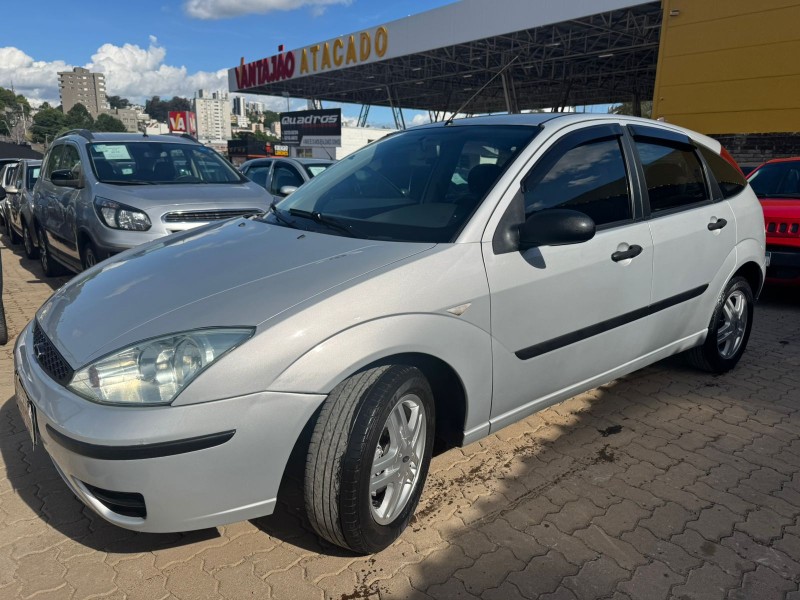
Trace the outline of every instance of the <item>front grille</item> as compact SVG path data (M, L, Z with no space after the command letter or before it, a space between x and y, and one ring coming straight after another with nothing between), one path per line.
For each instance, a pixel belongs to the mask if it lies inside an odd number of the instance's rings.
M800 222L771 220L766 223L766 232L772 237L800 237Z
M39 364L46 373L57 382L65 386L72 378L74 371L48 338L44 333L37 321L34 326L33 337L33 351Z
M209 222L241 217L248 217L263 213L263 210L253 209L225 209L223 210L195 211L173 212L164 215L164 221L168 223L191 222Z
M117 514L128 517L134 517L144 519L147 513L144 499L141 493L121 492L102 489L82 482L88 491L101 503L108 509Z

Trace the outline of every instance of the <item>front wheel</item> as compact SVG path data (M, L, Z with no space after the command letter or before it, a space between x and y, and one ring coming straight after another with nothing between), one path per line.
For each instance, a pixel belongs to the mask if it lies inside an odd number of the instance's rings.
M690 362L698 368L717 374L726 372L734 368L745 351L752 327L753 320L754 297L749 284L745 278L737 276L730 281L719 299L711 319L706 340L703 345L689 350L687 356Z
M433 395L427 379L416 367L391 364L359 372L335 388L323 405L311 439L305 474L305 502L310 522L319 535L333 543L360 553L375 553L389 546L405 529L418 503L427 474L434 440L435 414Z

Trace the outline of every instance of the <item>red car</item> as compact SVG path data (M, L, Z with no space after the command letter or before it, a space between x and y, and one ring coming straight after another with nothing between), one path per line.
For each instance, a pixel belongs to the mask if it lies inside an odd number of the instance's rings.
M767 253L768 260L767 279L774 283L788 283L800 285L800 157L771 160L761 165L748 175L748 181L761 202L765 218Z

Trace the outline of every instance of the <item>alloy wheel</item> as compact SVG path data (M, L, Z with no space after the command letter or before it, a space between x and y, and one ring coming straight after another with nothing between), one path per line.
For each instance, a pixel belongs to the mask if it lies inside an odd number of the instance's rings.
M737 353L741 346L747 329L748 317L748 303L745 294L739 290L734 290L726 299L723 305L717 332L717 345L720 356L724 359L729 359Z
M399 400L388 416L376 448L372 465L369 491L371 512L376 522L382 525L387 525L396 519L404 510L418 483L425 449L426 437L426 422L425 409L420 398L413 394L408 394Z

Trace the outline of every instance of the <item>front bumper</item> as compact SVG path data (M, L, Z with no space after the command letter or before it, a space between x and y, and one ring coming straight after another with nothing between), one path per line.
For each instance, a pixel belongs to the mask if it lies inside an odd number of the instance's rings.
M776 282L794 283L795 282L800 283L800 248L794 249L790 249L783 247L775 247L767 246L767 251L770 255L770 263L766 273L767 279Z
M62 477L76 496L106 520L129 529L150 532L169 532L194 530L272 514L287 460L304 426L325 397L320 395L265 392L193 405L150 407L116 407L91 403L56 383L42 370L33 354L32 327L30 323L20 335L15 351L15 368L27 396L35 408L38 437ZM114 504L115 498L123 503L140 494L147 511L125 511Z

